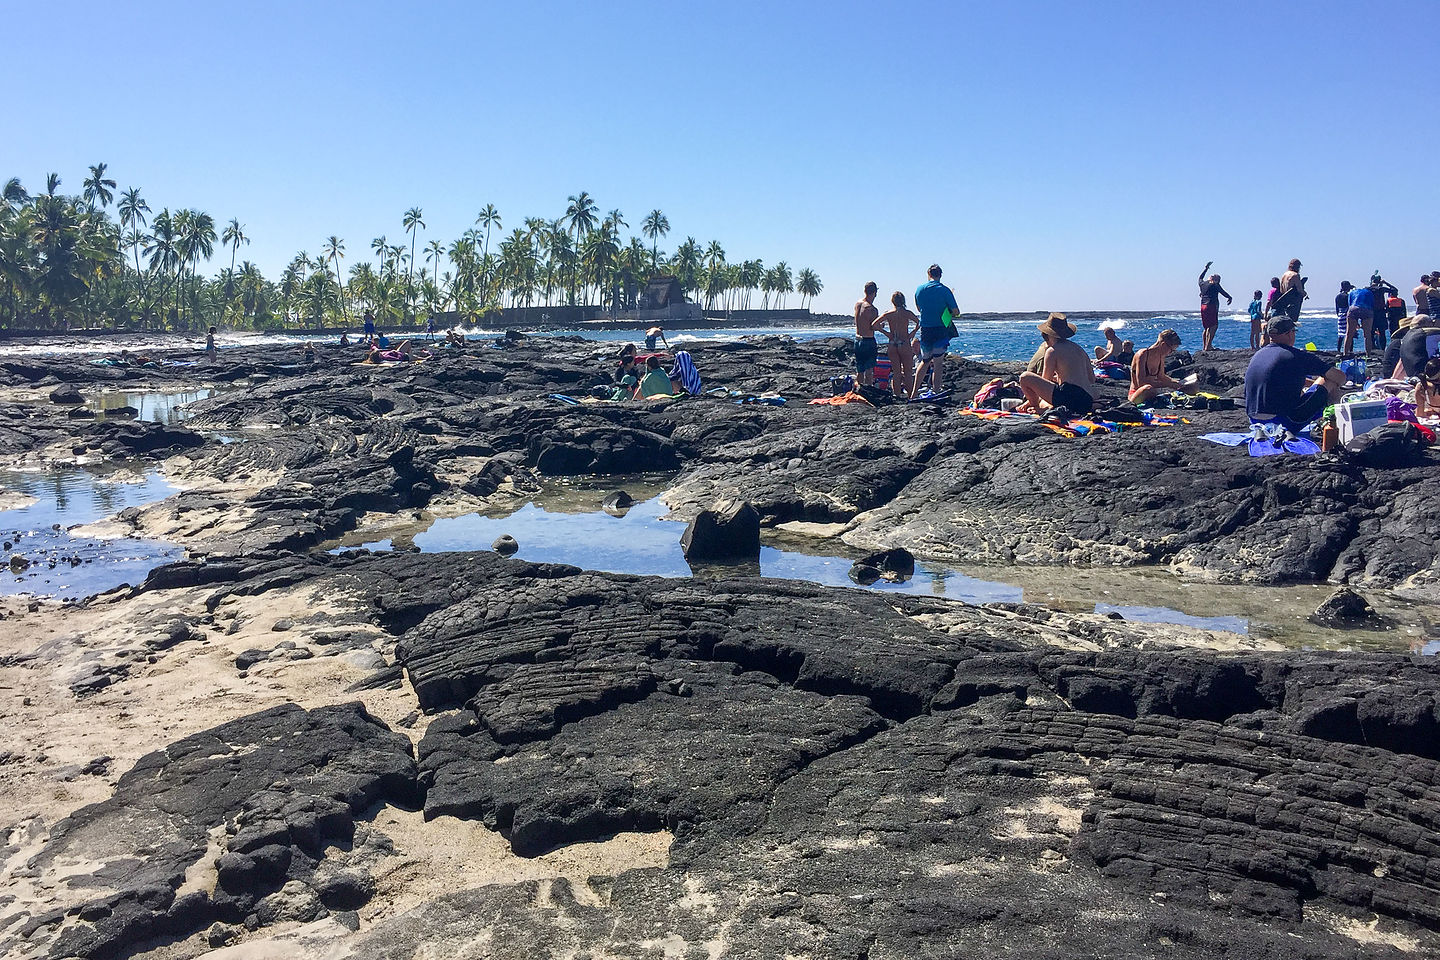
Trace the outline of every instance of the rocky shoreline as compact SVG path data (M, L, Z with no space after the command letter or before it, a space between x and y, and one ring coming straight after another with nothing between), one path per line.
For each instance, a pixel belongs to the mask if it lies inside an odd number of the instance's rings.
M567 403L608 378L610 349L578 339L514 337L413 365L358 366L326 348L312 366L295 350L227 349L215 365L117 369L61 357L0 361L0 457L28 465L121 460L158 464L179 494L121 512L108 529L182 544L189 557L82 605L7 601L0 650L0 796L10 811L0 869L0 954L19 957L810 956L1420 957L1440 952L1440 666L1425 656L1227 649L1201 631L1018 603L983 605L759 578L744 564L681 579L602 573L485 553L325 552L326 544L418 514L454 515L523 499L554 478L668 474L671 515L689 521L726 499L748 502L764 527L946 563L1160 567L1187 581L1272 585L1327 582L1427 603L1440 598L1431 454L1384 469L1344 456L1258 458L1197 438L1241 423L1238 411L1183 411L1187 423L1070 439L1029 421L985 421L946 405L808 405L851 358L848 340L711 343L696 358L707 384L741 392L655 404ZM219 386L177 426L87 416L78 401L95 390ZM1247 355L1223 352L1174 363L1222 396L1239 388ZM966 396L1015 365L951 361L953 395ZM735 401L770 392L789 398L784 406Z

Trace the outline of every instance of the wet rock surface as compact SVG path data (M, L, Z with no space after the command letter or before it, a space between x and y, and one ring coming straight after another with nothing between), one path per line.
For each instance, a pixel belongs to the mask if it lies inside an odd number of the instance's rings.
M254 681L382 632L395 640L395 662L355 643L369 673L349 690L404 689L416 708L391 731L356 704L267 709L155 750L118 778L112 798L80 809L39 837L14 828L3 859L12 888L62 891L45 911L0 901L0 952L17 956L188 956L276 936L288 955L407 958L418 955L717 956L1352 957L1440 951L1440 670L1431 659L1382 654L1226 653L1197 649L1195 632L1013 603L974 607L936 597L827 588L744 576L680 579L607 575L476 552L436 555L311 550L372 518L533 489L543 478L679 472L666 502L687 521L727 500L744 503L746 548L761 526L798 521L843 525L844 541L868 552L851 576L906 578L918 559L1046 565L1165 565L1184 578L1263 583L1322 581L1433 592L1440 511L1429 464L1379 469L1338 457L1258 459L1196 438L1244 419L1234 411L1186 411L1192 423L1069 440L1030 422L985 422L943 406L813 407L800 403L847 362L848 342L719 344L696 357L708 382L791 395L789 406L739 405L730 395L652 404L564 404L548 394L585 395L609 367L582 341L521 341L401 367L295 366L225 350L210 379L249 385L195 404L184 427L74 420L44 399L0 434L0 452L79 449L113 457L161 457L195 484L161 504L120 515L133 530L176 529L193 556L155 570L134 596L198 590L210 615L302 585L358 605L322 632L274 615L222 665ZM391 841L375 824L387 805L491 827L524 859L631 831L670 831L669 864L579 882L503 882L432 892L406 909L360 916L380 894ZM136 371L41 360L0 364L0 385L133 383ZM227 621L172 616L136 625L150 657L180 657ZM117 657L66 680L75 698L135 683L145 665ZM1222 354L1188 368L1219 394L1238 389L1243 358ZM1014 366L952 362L951 387L959 396ZM126 768L94 752L75 773L94 779ZM1330 614L1364 612L1342 595Z

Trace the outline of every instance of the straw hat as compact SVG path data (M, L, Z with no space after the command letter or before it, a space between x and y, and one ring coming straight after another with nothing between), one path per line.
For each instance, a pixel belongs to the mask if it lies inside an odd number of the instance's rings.
M1051 312L1044 323L1038 324L1037 329L1043 334L1052 336L1062 339L1068 339L1074 336L1077 329L1069 322L1065 313Z

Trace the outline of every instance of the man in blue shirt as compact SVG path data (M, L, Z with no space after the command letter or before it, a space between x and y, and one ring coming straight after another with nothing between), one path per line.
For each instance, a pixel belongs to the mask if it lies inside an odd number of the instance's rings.
M1251 419L1260 421L1279 420L1286 426L1297 429L1319 418L1325 407L1339 399L1346 376L1314 352L1295 348L1296 322L1287 315L1282 314L1271 319L1267 326L1268 343L1254 354L1245 374L1246 412Z
M949 287L941 283L942 269L933 263L928 269L929 281L916 289L915 304L920 317L920 360L911 394L912 398L918 395L927 378L931 379L930 392L936 394L942 392L944 379L944 359L950 340L944 321L944 313L948 309L952 317L958 317L959 311L954 294Z

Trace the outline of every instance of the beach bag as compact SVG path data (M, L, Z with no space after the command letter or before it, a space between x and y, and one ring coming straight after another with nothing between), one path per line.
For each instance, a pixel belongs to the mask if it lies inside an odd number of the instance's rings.
M1423 460L1425 444L1422 435L1412 422L1392 422L1376 428L1348 442L1342 449L1346 459L1362 467L1388 469L1415 465Z
M1006 381L1002 378L997 377L986 383L974 396L971 405L973 409L999 409L1001 399L1018 399L1024 396L1014 381Z

